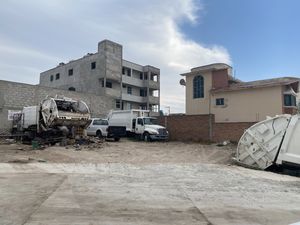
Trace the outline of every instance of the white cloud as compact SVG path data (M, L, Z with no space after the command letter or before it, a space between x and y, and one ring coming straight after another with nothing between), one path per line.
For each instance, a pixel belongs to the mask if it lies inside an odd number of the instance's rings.
M221 62L230 63L230 58L225 48L221 46L205 46L190 39L181 31L180 27L187 23L197 23L202 9L201 2L190 0L166 0L162 1L156 0L149 1L131 0L109 0L100 1L92 0L74 2L70 0L62 1L39 1L29 0L25 2L15 1L4 4L0 7L0 25L4 27L0 32L0 61L5 58L1 48L6 50L6 54L17 57L21 62L23 57L25 63L30 67L35 66L36 70L50 68L64 59L70 60L89 52L96 51L97 42L106 38L117 42L123 45L124 58L141 64L149 64L161 68L161 100L162 110L166 106L171 106L171 112L184 112L184 88L179 85L180 73L186 72L192 67L215 62ZM14 13L16 17L13 25L17 31L13 31L4 25L10 20L9 15L22 9L22 16ZM15 46L11 45L5 47L4 38L23 44L23 47L14 51ZM26 81L32 83L32 76ZM6 60L7 64L14 65Z

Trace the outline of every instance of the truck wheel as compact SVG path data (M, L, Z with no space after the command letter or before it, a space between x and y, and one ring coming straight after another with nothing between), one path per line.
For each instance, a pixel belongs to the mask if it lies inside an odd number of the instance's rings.
M120 137L116 137L115 136L114 141L118 142L120 139Z
M150 142L151 140L149 133L144 133L143 138L145 142Z
M96 133L96 136L99 138L103 138L102 134L100 130L99 129Z

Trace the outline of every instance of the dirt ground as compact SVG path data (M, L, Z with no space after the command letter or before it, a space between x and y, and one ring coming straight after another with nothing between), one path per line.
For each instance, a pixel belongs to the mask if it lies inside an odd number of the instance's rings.
M31 145L24 145L16 143L0 145L0 162L37 162L35 161L54 163L130 163L134 164L165 163L202 163L223 164L227 164L231 162L232 155L235 153L235 146L233 145L218 147L215 145L204 145L197 143L167 142L152 142L148 143L141 141L133 141L125 138L118 142L103 142L102 144L92 145L83 145L77 148L72 145L69 145L65 147L57 146L46 147L44 150L32 150Z
M167 142L154 142L148 143L123 139L119 142L106 142L99 144L79 147L71 145L66 147L54 146L48 147L43 150L34 150L29 146L14 143L0 145L0 225L98 225L102 224L113 225L229 225L278 225L295 223L300 221L300 178L263 171L249 169L233 165L231 159L235 152L236 146L232 145L220 147L195 143Z

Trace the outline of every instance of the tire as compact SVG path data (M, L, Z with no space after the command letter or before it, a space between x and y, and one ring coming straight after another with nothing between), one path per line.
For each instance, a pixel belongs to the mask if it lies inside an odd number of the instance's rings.
M150 142L151 140L149 133L148 134L147 132L143 134L143 140L146 142Z
M103 136L101 130L97 130L96 135L98 138L103 138Z
M115 136L114 141L118 142L120 139L120 137L116 137Z

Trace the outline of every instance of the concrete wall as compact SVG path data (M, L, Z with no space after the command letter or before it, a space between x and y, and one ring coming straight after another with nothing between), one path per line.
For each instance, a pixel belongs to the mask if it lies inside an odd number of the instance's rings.
M215 115L216 122L253 122L260 121L266 119L266 116L273 116L277 115L282 114L282 96L281 85L276 87L259 88L236 91L217 93L213 94L212 96L211 113ZM224 98L225 104L224 106L216 106L216 98Z
M212 75L211 71L203 72L199 73L195 71L191 73L193 74L191 75L186 77L186 114L189 115L209 114L210 96L210 92L212 85ZM204 78L204 98L193 98L193 81L194 77L200 75Z
M90 109L91 113L93 117L105 117L110 110L115 108L115 103L113 98L103 96L99 96L87 93L75 92L34 85L4 81L0 81L0 132L6 131L11 128L11 121L8 121L8 110L21 110L25 106L29 106L36 105L47 96L63 95L63 96L82 100L87 103Z
M98 52L94 54L89 54L79 59L71 61L44 72L40 74L40 86L57 88L67 90L71 87L75 88L78 92L87 92L93 94L112 97L118 100L122 98L122 83L124 77L124 83L137 87L135 92L132 94L139 96L139 87L148 88L151 86L151 88L159 92L160 88L159 82L160 70L157 68L150 66L144 66L124 60L123 59L123 47L119 44L108 40L104 40L98 43ZM148 80L140 80L140 74L145 72L149 73L153 72L158 75L158 81L156 82L150 81L150 73L148 76ZM129 68L131 71L132 76L122 76L122 66ZM109 82L113 84L111 88L102 87L102 83L104 83ZM146 101L134 101L137 103L144 104L149 106L149 101L147 96ZM91 70L91 63L96 61L96 68ZM73 76L68 74L69 69L73 69ZM60 78L56 81L55 77L58 72L60 74ZM51 74L54 78L53 81L50 81ZM159 101L155 101L154 103L159 105ZM127 93L126 89L123 93Z

